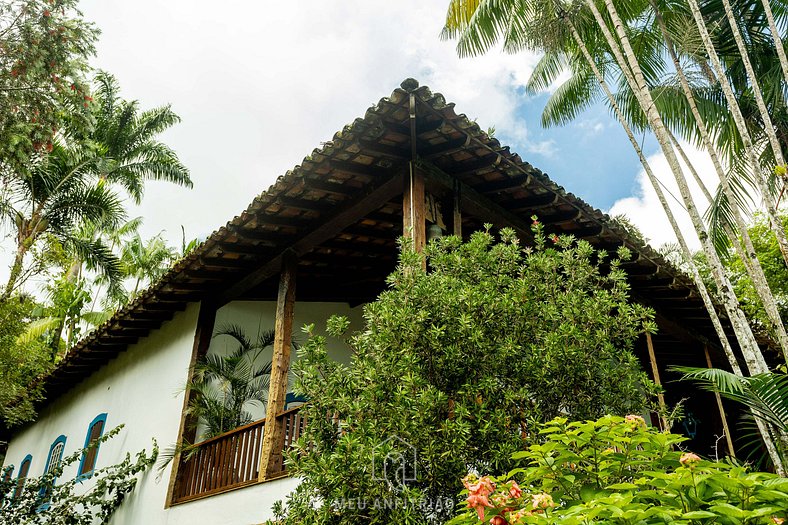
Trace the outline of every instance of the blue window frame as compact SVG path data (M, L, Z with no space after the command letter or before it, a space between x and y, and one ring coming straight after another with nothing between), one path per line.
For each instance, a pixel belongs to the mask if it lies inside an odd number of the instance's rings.
M25 480L29 472L32 461L32 457L29 453L23 460L20 464L17 476L17 483L13 495L14 499L18 498L21 494L24 486Z
M66 442L66 435L59 435L51 445L43 475L45 475L53 471L59 466L63 456ZM38 510L46 510L49 506L49 496L51 491L51 487L42 487L40 493L43 502L40 506ZM57 479L56 478L50 481L53 487Z
M77 475L78 479L84 479L90 477L96 466L100 444L97 444L91 448L88 448L99 439L103 434L106 424L107 413L102 413L95 417L88 426L84 447L86 449L83 453L81 458Z

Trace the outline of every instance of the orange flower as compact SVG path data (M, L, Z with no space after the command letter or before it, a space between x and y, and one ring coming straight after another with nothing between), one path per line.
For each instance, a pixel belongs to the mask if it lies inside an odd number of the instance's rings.
M484 476L474 483L476 476L468 475L463 479L463 483L469 493L466 501L468 508L475 509L480 520L484 520L485 508L492 508L493 506L490 502L488 497L494 490L494 485L490 477Z
M499 515L493 517L490 521L491 525L508 525L508 521L506 519Z
M510 488L509 489L509 495L514 499L520 498L522 494L522 491L516 482L512 482L512 484Z

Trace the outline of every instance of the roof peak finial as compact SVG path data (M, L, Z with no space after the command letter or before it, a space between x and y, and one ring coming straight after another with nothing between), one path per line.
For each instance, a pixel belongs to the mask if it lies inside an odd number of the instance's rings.
M419 82L416 80L412 78L406 78L401 84L401 88L405 90L406 91L411 92L415 90L419 87Z

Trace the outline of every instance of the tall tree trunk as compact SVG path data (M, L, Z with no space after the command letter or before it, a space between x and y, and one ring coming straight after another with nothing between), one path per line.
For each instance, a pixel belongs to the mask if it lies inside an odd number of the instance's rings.
M633 59L629 61L618 47L618 41L611 33L604 18L592 0L586 0L617 61L640 105L646 114L651 128L661 147L676 180L687 210L709 261L710 267L724 305L727 310L745 358L752 370L764 371L768 369L755 340L750 327L741 311L721 263L709 239L708 233L695 205L678 159L670 143L670 136L657 110L621 22L610 0L605 1L624 50Z
M619 122L625 131L654 189L682 250L683 255L689 266L693 280L703 301L725 354L732 369L736 375L743 376L742 372L718 315L716 307L698 270L692 259L692 255L683 233L671 209L658 179L654 173L613 94L576 28L571 20L567 18L567 22L573 37L588 64L602 88Z
M761 0L768 23L770 31L774 41L776 50L781 66L785 82L788 84L788 58L786 55L781 36L776 25L773 12L770 5L769 0Z
M780 250L784 260L788 266L788 239L778 214L775 200L767 181L762 172L742 113L712 42L701 13L697 0L688 0L691 11L713 69L727 102L735 124L741 138L752 174L762 198L765 210L770 220L770 225L776 236ZM774 134L774 128L764 130L768 133ZM737 27L733 32L737 32Z
M724 194L731 204L731 211L743 245L739 245L735 236L731 236L732 231L728 233L734 246L739 248L740 254L754 287L771 323L785 360L788 365L788 336L776 302L768 283L764 272L758 259L744 219L739 208L726 171L723 167L706 125L699 111L691 88L675 50L674 45L665 25L664 20L654 0L649 1L655 13L657 21L678 76L683 93L688 103L705 148L711 160L720 182ZM689 159L685 157L685 161L695 175L697 175Z
M738 24L735 13L734 13L729 0L722 0L727 19L730 26L739 52L744 66L749 79L752 91L763 122L764 128L775 157L777 164L784 165L785 161L783 156L781 147L777 138L772 120L765 103L760 85L749 58L748 50L745 43Z
M16 252L14 258L9 277L2 294L0 297L0 302L4 302L8 300L16 287L23 270L24 258L28 250L28 244L25 238L21 238L18 243Z
M586 0L620 68L648 119L651 128L673 173L691 220L700 240L707 258L720 295L730 319L746 362L751 371L768 369L746 318L740 308L734 293L696 207L679 162L670 140L670 136L657 110L646 82L621 20L611 0L604 0L618 39L612 35L604 18L593 0ZM783 476L784 468L771 436L766 432L762 432L762 437L778 472ZM618 48L619 40L622 48Z

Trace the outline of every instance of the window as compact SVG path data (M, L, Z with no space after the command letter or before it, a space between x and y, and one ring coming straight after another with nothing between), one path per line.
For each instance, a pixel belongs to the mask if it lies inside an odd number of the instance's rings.
M84 448L86 449L82 456L78 471L78 478L88 478L95 468L99 449L99 444L96 443L103 433L105 426L107 414L104 413L99 415L92 421L88 427Z
M18 498L21 494L24 486L25 480L28 474L32 461L32 456L28 454L21 463L19 469L17 477L17 484L14 491L13 496L14 499Z
M66 440L65 436L61 434L52 444L47 459L46 466L44 470L44 476L54 471L59 467L64 451ZM44 502L39 508L40 511L49 507L49 496L51 492L51 487L56 483L56 478L54 478L50 481L51 486L46 487L42 487L40 494Z

